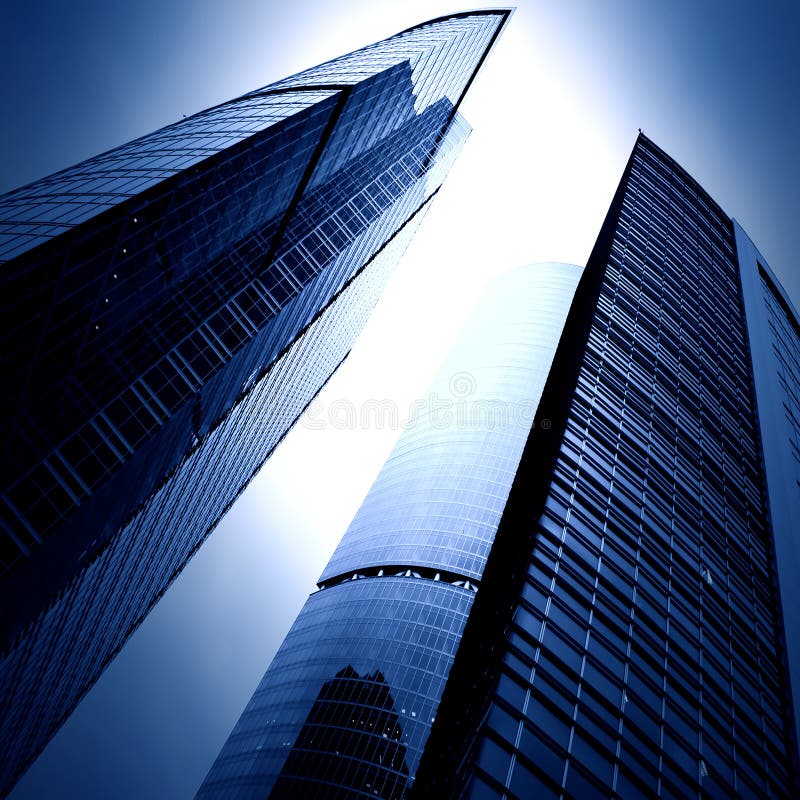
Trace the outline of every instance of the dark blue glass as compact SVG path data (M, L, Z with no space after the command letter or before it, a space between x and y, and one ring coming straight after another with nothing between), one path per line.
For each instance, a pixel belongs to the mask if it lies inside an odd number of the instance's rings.
M0 499L1 715L0 794L13 784L159 598L347 353L470 130L456 108L507 15L506 11L446 17L232 100L0 198L4 374L2 427L3 491Z
M797 508L797 486L791 486L792 502L771 488L793 465L786 445L797 437L794 411L800 380L800 325L763 266L752 282L742 278L747 252L737 242L733 223L695 181L651 141L640 135L578 291L539 411L564 420L557 440L551 442L533 429L472 613L486 620L494 608L494 630L467 627L418 777L419 797L462 788L467 797L527 797L530 791L576 797L794 797L798 788L797 751L786 650L796 673L797 563L796 531L786 520L792 503ZM760 336L770 343L760 366L776 386L767 403L764 387L754 393L754 351ZM763 462L761 431L776 425L781 451ZM761 329L747 304L756 305L769 320ZM483 756L501 741L506 758ZM773 529L768 499L781 515ZM519 725L515 740L507 735L513 719Z

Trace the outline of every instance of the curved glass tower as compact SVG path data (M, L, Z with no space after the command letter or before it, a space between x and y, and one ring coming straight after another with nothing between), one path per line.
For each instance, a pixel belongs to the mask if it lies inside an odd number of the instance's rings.
M7 790L85 693L345 356L470 130L456 109L510 13L496 10L449 15L227 102L0 197L0 238L3 372L0 519L0 795Z
M523 267L496 281L473 314L369 492L320 579L319 588L307 602L203 784L198 797L253 798L327 796L402 797L412 785L473 600L480 594L482 574L581 271L572 265L546 264Z

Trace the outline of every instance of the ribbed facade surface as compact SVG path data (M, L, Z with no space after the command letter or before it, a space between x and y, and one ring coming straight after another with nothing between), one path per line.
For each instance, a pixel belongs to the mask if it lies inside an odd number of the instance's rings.
M800 316L761 254L739 224L734 221L737 249L751 348L755 392L757 399L771 523L773 531L778 584L783 614L787 655L787 668L793 688L795 731L800 730L800 647L800 508Z
M470 131L456 108L506 19L507 11L453 14L193 116L0 198L0 238L3 366L2 433L3 486L0 501L0 603L3 608L0 645L0 795L9 789L126 640L348 352L380 291Z
M794 647L778 588L800 577L778 559L768 503L785 501L767 494L771 470L793 471L794 459L763 460L759 418L772 412L756 398L751 347L753 321L744 314L754 287L743 287L733 223L682 167L641 134L578 289L539 409L553 421L548 433L534 425L418 776L417 795L480 798L797 797L797 754L786 651ZM774 351L764 366L777 372L786 398L798 392L798 329L766 282L757 295L770 320ZM784 442L796 441L796 399L779 418ZM494 614L495 628L470 627L473 619L484 622Z
M465 624L480 587L484 568L581 271L572 265L544 264L521 268L496 281L469 320L426 395L414 407L411 419L320 579L319 588L306 603L198 793L201 798L404 797L411 788Z

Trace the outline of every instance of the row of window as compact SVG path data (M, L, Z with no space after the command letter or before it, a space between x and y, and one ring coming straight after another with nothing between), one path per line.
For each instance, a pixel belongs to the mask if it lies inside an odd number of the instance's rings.
M562 789L573 796L690 796L700 792L722 796L788 796L788 774L779 629L748 354L729 223L645 140L638 148L565 434L530 563L530 571L508 637L503 670L482 735L470 797L495 797L558 796ZM685 268L693 271L690 283L684 283Z

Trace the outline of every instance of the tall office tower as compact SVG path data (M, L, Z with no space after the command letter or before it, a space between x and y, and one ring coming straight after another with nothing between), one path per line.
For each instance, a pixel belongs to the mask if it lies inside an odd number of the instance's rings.
M796 723L800 716L800 542L799 533L800 329L799 318L765 262L741 229L671 157L640 135L580 283L536 417L551 426L533 425L417 780L420 797L453 796L476 798L702 797L785 798L800 796Z
M413 781L467 617L480 588L485 564L581 269L570 265L534 265L513 272L498 281L476 310L390 456L300 614L198 793L199 798L404 797Z
M458 106L509 15L507 11L483 11L445 16L176 123L0 198L3 368L1 547L0 795L9 788L115 654L344 357L469 132Z
M435 386L455 372L454 384L489 389L496 408L526 408L510 429L471 427L428 413L407 430L383 470L202 787L199 797L275 797L442 797L481 798L794 797L799 795L797 735L800 646L800 321L777 281L744 232L677 163L643 135L638 139L574 297L565 272L548 319L530 316L547 291L509 276L506 293L494 293ZM388 766L380 741L401 743ZM389 687L385 704L363 699L369 680L374 698Z

